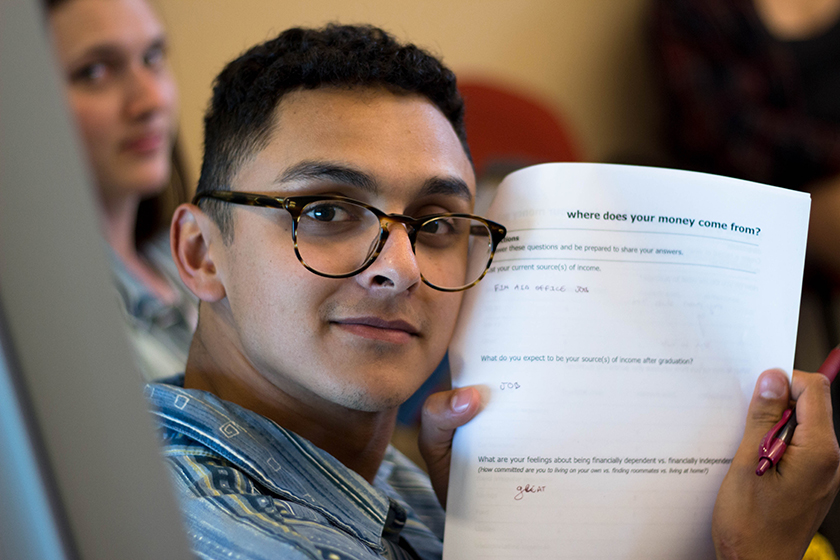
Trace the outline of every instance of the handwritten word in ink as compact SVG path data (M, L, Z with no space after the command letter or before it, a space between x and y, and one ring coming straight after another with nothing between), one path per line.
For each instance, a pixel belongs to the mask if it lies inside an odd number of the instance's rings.
M563 285L554 285L544 284L542 285L537 285L535 288L536 291L557 292L565 292L567 288Z
M494 292L500 292L509 290L518 291L530 291L530 285L526 284L516 284L511 287L510 285L502 284L494 284Z
M532 493L540 493L545 491L546 487L544 486L534 486L527 484L523 486L517 486L516 489L518 493L514 496L514 500L521 500L525 494Z
M503 390L507 390L518 389L522 386L517 382L501 382L500 385L500 389Z
M529 284L509 284L497 283L493 285L493 292L529 292L533 291L538 292L553 292L559 294L568 292L571 293L591 293L588 286L575 285L574 287L568 287L562 284L537 284L533 286Z

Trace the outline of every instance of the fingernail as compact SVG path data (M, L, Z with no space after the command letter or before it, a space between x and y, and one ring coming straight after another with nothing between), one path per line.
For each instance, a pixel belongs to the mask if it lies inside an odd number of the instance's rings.
M453 396L451 400L451 407L454 412L459 413L464 412L468 407L470 403L470 396L467 391L462 390L456 392Z
M778 375L765 375L761 380L759 389L761 397L767 399L777 399L783 397L786 387L786 382Z

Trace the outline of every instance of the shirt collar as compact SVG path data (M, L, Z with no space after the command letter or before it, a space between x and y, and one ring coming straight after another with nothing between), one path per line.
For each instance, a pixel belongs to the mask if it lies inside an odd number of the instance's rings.
M387 525L391 530L395 522L401 526L406 514L404 508L333 457L310 442L260 415L203 391L183 388L168 384L153 384L146 387L147 395L163 428L186 436L209 448L241 469L257 482L286 500L302 504L320 513L335 525L378 551L382 548L381 537L394 537L383 533Z

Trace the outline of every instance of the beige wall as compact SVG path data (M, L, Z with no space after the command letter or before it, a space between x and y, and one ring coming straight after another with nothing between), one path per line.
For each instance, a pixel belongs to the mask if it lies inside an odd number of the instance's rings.
M657 105L651 94L650 74L645 55L643 29L647 0L431 0L427 1L377 0L312 0L293 2L258 0L158 0L158 4L171 36L173 65L181 88L182 101L181 120L188 161L194 172L200 164L203 112L208 100L212 79L225 63L251 45L271 37L292 25L318 25L332 20L344 23L368 22L376 24L441 56L459 75L488 76L526 88L564 114L579 142L586 160L604 162L618 155L649 156L656 154L654 114Z

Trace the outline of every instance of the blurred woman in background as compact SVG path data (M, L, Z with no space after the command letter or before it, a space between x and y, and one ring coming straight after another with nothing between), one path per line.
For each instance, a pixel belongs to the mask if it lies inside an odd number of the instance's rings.
M654 0L652 7L653 56L660 72L666 103L667 144L677 166L750 180L809 192L812 200L808 242L803 317L797 342L796 367L807 370L816 369L828 351L840 342L840 144L840 0Z
M813 197L808 245L809 257L840 286L840 143L840 0L654 0L653 5L653 37L655 60L660 70L667 104L667 143L680 166L809 192Z
M840 342L840 0L653 0L652 24L654 59L659 68L667 104L667 143L678 166L736 177L809 192L812 200L808 240L807 263L795 362L798 369L815 370L829 350ZM840 550L840 500L835 502L820 531ZM840 387L832 390L836 432L840 433ZM837 558L826 546L825 556L805 555L809 558Z
M173 166L173 150L177 117L177 90L168 65L166 33L153 10L145 0L46 0L47 15L59 65L65 81L70 109L75 118L91 169L104 236L109 246L112 269L141 369L147 381L182 372L198 311L194 297L182 285L169 255L168 227L172 209L187 196L180 165Z

